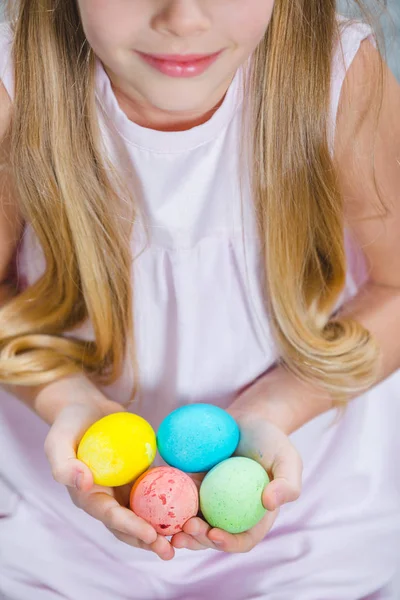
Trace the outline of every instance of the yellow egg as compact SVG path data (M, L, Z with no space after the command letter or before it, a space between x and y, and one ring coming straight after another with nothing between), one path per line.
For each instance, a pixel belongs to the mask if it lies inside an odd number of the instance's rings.
M112 487L120 486L130 482L142 474L153 463L156 453L156 438L154 430L148 422L140 416L125 412L110 414L94 423L85 433L78 447L77 458L86 464L93 473L95 484Z

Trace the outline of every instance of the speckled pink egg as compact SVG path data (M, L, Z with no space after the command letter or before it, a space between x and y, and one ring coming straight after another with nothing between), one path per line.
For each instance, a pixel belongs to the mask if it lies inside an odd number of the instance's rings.
M182 531L183 525L192 517L197 516L199 505L199 497L197 487L191 478L185 473L173 467L165 466L153 468L147 471L135 482L130 495L130 507L133 512L151 524L157 532L165 536L169 536Z

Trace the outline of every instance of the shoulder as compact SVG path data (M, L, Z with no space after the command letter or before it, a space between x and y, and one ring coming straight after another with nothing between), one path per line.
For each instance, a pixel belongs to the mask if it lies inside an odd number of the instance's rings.
M340 176L350 177L351 167L358 166L361 171L378 168L384 159L395 168L400 158L400 85L374 45L367 39L362 42L353 61L346 74L341 93L337 117L334 156ZM353 183L359 186L361 182L359 177Z
M343 196L345 221L368 260L371 279L387 285L400 285L400 117L400 86L373 43L367 38L361 45L346 75L342 91L338 113L334 155L339 185Z
M392 96L398 85L373 42L367 37L361 43L346 73L341 91L337 117L337 133L341 138L345 132L349 132L349 125L352 132L355 127L361 124L365 116L375 114L379 111L382 92L387 95L388 91Z

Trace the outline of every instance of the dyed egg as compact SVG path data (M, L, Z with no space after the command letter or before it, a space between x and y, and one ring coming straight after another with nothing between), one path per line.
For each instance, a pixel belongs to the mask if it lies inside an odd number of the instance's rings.
M145 472L135 483L130 494L130 506L132 511L152 525L158 533L168 536L182 531L183 525L192 517L197 516L199 504L197 487L193 481L187 474L172 467L157 467Z
M266 510L262 503L262 494L265 487L269 482L269 478L263 467L253 460L242 457L234 457L223 462L214 467L205 477L200 488L200 506L203 516L210 525L224 530L230 533L240 533L248 530L255 526L265 514Z
M193 473L207 471L220 462L232 456L238 444L240 435L238 426L232 416L224 410L214 405L198 403L184 406L172 411L162 422L157 433L157 442L159 453L166 463L186 472Z
M156 453L156 438L154 430L149 423L140 416L125 412L118 412L107 416L94 423L86 432L80 442L77 453L77 458L86 464L93 473L95 484L114 487L129 483L143 473L153 463Z

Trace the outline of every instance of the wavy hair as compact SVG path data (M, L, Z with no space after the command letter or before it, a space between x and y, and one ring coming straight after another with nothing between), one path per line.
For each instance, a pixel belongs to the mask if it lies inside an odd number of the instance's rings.
M76 3L72 0L14 0L8 8L14 35L12 50L15 68L15 95L12 121L8 137L10 145L8 166L23 218L31 224L43 250L47 269L38 281L8 301L0 310L0 382L13 385L41 385L81 370L108 385L120 376L124 360L129 356L137 367L134 339L132 260L129 239L136 215L134 207L123 222L118 213L129 206L124 185L106 156L99 131L95 98L95 56L85 37ZM254 155L252 184L263 257L265 261L265 301L282 362L301 379L321 384L339 399L370 386L376 376L379 348L369 333L358 323L331 313L344 286L346 270L343 206L333 160L328 147L328 127L332 55L339 34L335 0L277 0L272 20L252 59L249 92L251 122L250 139ZM90 341L63 335L89 318L96 338Z

